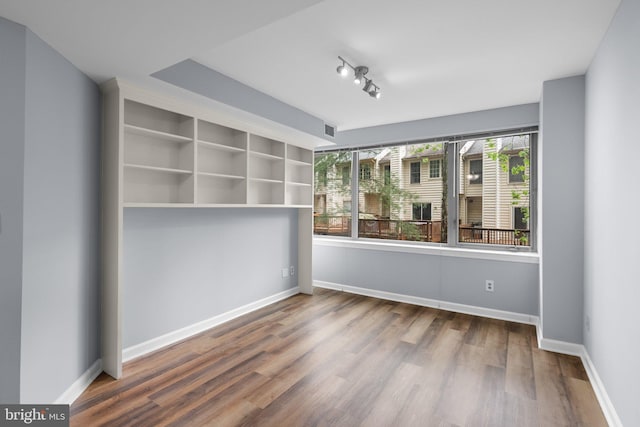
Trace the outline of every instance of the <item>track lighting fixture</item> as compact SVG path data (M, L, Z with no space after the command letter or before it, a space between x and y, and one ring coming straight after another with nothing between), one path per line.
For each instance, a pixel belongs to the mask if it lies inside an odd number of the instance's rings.
M343 63L337 67L337 71L342 77L346 77L348 74L348 70L346 66L345 62L343 59Z
M367 92L372 97L378 99L380 98L381 94L380 88L370 79L365 76L369 71L368 66L353 66L340 56L337 57L343 63L338 66L336 70L342 77L346 77L349 72L349 68L354 72L354 84L357 85L364 83L363 91Z

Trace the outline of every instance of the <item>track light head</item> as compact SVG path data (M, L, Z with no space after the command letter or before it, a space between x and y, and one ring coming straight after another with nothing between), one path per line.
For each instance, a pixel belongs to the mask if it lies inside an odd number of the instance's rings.
M361 84L364 79L365 81L365 76L368 72L368 67L364 66L359 66L354 68L354 84L359 85Z
M339 73L342 77L346 77L348 73L348 70L346 66L343 61L343 64L338 66L337 69L338 75Z
M370 93L372 91L370 90L375 90L374 88L375 86L372 80L368 79L365 78L365 84L363 88L363 91Z

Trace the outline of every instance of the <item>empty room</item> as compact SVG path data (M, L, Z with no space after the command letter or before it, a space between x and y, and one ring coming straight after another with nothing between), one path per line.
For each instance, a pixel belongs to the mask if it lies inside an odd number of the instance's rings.
M166 426L640 426L640 329L632 312L640 299L637 232L628 214L640 210L635 183L640 146L632 129L640 118L640 0L389 2L379 0L143 1L0 0L0 425Z

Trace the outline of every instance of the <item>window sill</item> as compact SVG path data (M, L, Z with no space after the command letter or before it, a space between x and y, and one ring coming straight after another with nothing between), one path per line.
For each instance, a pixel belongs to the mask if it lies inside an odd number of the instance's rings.
M313 245L335 247L339 247L381 251L419 254L476 259L514 262L535 264L539 264L539 254L534 252L512 252L507 248L504 250L496 250L469 248L451 247L435 244L403 243L395 241L378 241L371 239L355 239L331 237L323 237L313 236Z

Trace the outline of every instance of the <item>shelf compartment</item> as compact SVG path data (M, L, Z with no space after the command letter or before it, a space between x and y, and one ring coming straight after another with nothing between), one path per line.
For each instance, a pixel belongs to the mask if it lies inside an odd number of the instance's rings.
M123 172L123 203L194 203L194 179L193 174L188 171L172 169L158 168L135 165L126 165Z
M125 164L135 164L174 169L183 169L193 171L194 153L194 145L192 141L187 141L183 139L179 141L160 137L155 133L132 131L130 127L126 127L124 137L124 160Z
M210 174L198 174L197 195L197 200L198 204L246 204L247 185L245 178L233 176L226 176Z
M209 143L216 146L233 150L246 150L248 134L245 132L213 123L201 120L198 120L198 140L205 143Z
M254 178L278 181L284 181L284 162L281 158L280 160L257 156L253 152L249 160L249 177Z
M312 206L313 189L311 185L306 184L290 183L288 182L286 185L286 189L285 202L287 205L308 206Z
M274 158L283 159L285 155L285 144L282 142L274 140L257 135L250 134L250 151L258 155L262 154Z
M247 167L246 151L229 151L225 149L219 149L208 146L203 146L199 145L197 155L197 172L230 175L246 177Z
M301 164L310 165L313 163L313 152L310 150L295 146L289 145L287 147L287 160L292 162Z
M124 103L124 124L135 127L172 135L193 139L194 123L194 119L191 117L143 104L125 98Z
M254 180L249 180L247 203L250 204L276 204L280 205L284 204L284 183L280 182L273 182L262 180Z
M132 125L124 125L125 132L144 136L152 137L160 142L173 142L177 143L184 142L191 142L193 139L189 137L163 132L151 129L144 128Z
M287 164L287 181L297 183L310 185L313 181L313 170L312 165L289 161L288 159Z

